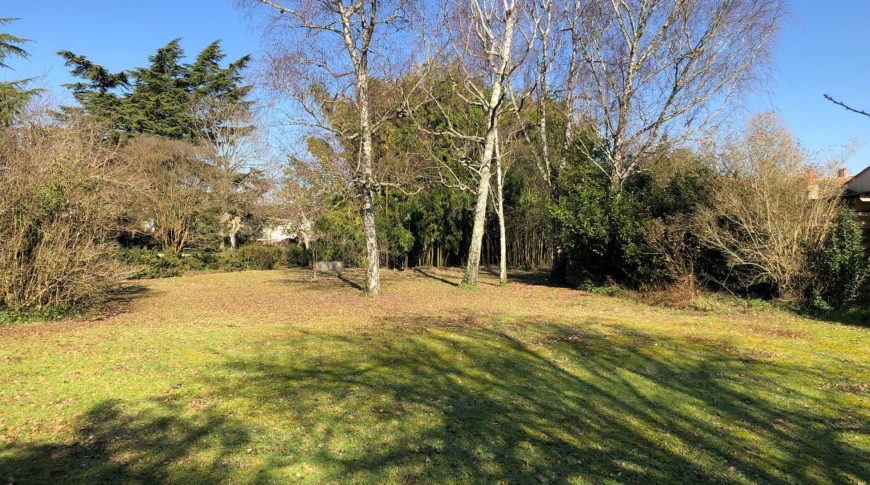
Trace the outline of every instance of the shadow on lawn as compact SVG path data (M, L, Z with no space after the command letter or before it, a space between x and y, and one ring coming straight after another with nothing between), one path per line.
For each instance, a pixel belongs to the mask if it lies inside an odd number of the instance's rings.
M487 319L410 317L384 321L380 329L340 335L304 333L279 346L293 351L253 354L240 361L231 359L205 379L211 399L248 403L261 418L285 429L284 443L293 443L292 451L278 447L251 479L260 483L281 482L287 467L298 460L317 466L322 481L387 482L607 482L832 482L859 481L870 476L866 455L845 443L844 433L870 433L865 418L844 405L843 394L828 390L806 393L806 383L827 380L810 368L770 362L769 356L709 340L677 341L592 321L580 328L545 322L492 326ZM13 475L19 484L30 480L22 470L31 470L33 481L93 482L134 481L211 482L224 477L248 441L257 439L252 425L204 414L194 422L178 417L182 409L158 408L159 413L126 414L118 403L102 403L86 415L75 443L0 448L0 479ZM189 459L194 450L210 450L209 461Z
M566 483L579 478L596 483L609 479L632 482L763 481L778 483L798 481L847 481L870 476L870 469L862 452L841 440L843 433L867 434L870 430L861 417L853 414L828 392L819 397L806 393L793 379L806 380L809 369L772 364L763 357L719 343L698 343L687 356L685 346L636 332L591 333L555 324L538 323L528 342L466 319L445 323L444 319L416 318L397 329L351 337L310 334L291 343L299 359L293 362L264 360L231 362L228 369L241 379L226 383L214 382L220 393L262 402L268 412L308 424L308 437L320 446L312 450L310 460L333 472L329 479L371 482L429 481ZM359 446L348 445L347 437L356 437ZM316 349L335 348L326 356Z
M459 282L452 281L440 275L434 273L431 268L414 267L412 271L426 278L430 279L450 285L456 287L460 286ZM461 276L460 279L461 282Z
M440 268L441 274L438 273L439 269L430 267L414 267L412 272L426 278L457 287L461 285L463 274L460 267ZM525 271L515 270L508 273L508 284L515 282L527 285L537 286L558 287L571 287L567 285L560 285L552 283L549 279L549 274L545 271ZM495 278L495 280L484 279L478 283L484 285L496 286L500 285L497 279L499 276L498 267L488 266L481 266L480 270L480 274L487 275ZM457 271L453 274L444 274L445 269Z
M230 450L243 446L249 439L248 431L238 423L223 417L207 414L191 418L180 417L184 410L184 406L155 400L149 401L143 410L133 411L122 401L108 400L93 407L84 415L78 417L73 441L62 443L0 446L0 482L12 484L31 483L152 483L166 481L196 483L217 482L228 474L228 467L224 460ZM206 449L212 456L211 460L194 467L179 466L190 454Z

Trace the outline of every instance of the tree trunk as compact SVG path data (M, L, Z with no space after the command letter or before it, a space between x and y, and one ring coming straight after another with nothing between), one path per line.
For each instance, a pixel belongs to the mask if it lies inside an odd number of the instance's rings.
M513 1L505 13L504 37L499 48L499 63L497 68L491 56L490 61L490 66L495 74L486 108L487 121L485 142L480 162L480 184L477 188L477 202L474 207L474 227L471 232L471 243L468 253L468 263L465 269L465 275L462 279L462 284L469 286L477 286L477 278L480 267L480 251L483 240L484 227L486 223L486 205L489 198L489 186L490 182L492 157L497 142L499 109L503 100L505 78L510 74L511 48L517 19L515 6Z
M367 73L365 69L365 64L362 64L358 80L358 92L360 108L360 125L362 138L361 155L362 160L363 221L366 250L366 291L368 295L373 297L380 295L379 252L375 220L374 187L372 163L372 135L369 117L368 90Z
M491 168L491 161L494 149L495 135L494 125L487 133L485 146L480 171L480 178L474 215L474 222L466 269L462 283L468 286L475 287L477 286L487 207L490 188Z
M496 153L496 192L496 213L498 218L499 228L499 280L501 285L507 285L507 263L506 236L503 189L504 185L504 174L498 137L496 133L496 145L495 149Z
M497 136L499 109L503 100L504 81L507 75L516 18L515 11L511 10L507 14L505 25L504 36L501 47L501 63L496 73L487 107L487 128L483 153L480 161L479 182L472 235L465 274L463 278L463 284L468 286L477 287L482 242L484 233L487 204L490 190L491 162L497 141Z
M369 296L378 296L380 292L379 261L379 254L377 236L375 221L375 213L372 189L369 187L364 189L365 191L364 197L365 199L363 211L363 221L366 249L367 264L366 269L366 291Z
M555 284L564 284L566 280L568 260L566 252L561 240L561 234L562 228L555 219L551 217L551 233L550 235L552 256L550 276L550 281ZM551 204L558 205L560 196L556 180L554 177L551 181Z
M507 285L507 268L506 233L504 211L503 188L503 183L501 163L497 161L497 205L496 209L499 225L500 247L499 264L500 268L499 275L499 280L501 285Z

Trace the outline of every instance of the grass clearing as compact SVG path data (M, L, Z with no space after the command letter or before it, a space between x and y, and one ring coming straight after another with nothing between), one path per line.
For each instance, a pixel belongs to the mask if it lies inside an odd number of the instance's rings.
M535 275L521 275L502 289L490 274L474 293L457 287L462 274L453 270L385 272L383 299L367 299L354 287L363 275L350 270L342 278L293 270L194 275L149 282L124 312L103 320L25 323L0 328L0 481L18 483L172 482L177 483L243 482L466 483L774 482L867 483L870 471L870 328L809 320L771 309L726 316L653 307L629 300L536 284Z

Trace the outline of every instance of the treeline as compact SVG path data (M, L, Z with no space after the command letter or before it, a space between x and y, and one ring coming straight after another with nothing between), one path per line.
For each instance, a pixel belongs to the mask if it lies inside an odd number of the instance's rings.
M726 134L714 131L737 98L751 89L762 74L783 10L779 1L695 0L688 2L484 2L460 0L439 4L361 0L336 8L291 1L262 3L262 10L273 15L267 38L265 87L295 109L284 121L306 130L304 154L293 155L285 182L300 213L320 222L316 239L342 238L355 226L351 262L367 265L366 292L379 293L379 265L445 264L466 266L463 284L476 285L479 265L498 262L501 282L507 282L507 267L549 267L552 282L609 281L642 289L672 284L778 298L820 307L857 305L856 289L866 281L866 260L857 248L853 219L839 208L841 187L826 164L811 159L776 118L763 114ZM848 281L849 296L841 294L822 269L838 268L838 281ZM831 235L849 233L849 242ZM351 225L356 210L363 216Z
M301 2L251 2L272 20L264 31L267 48L255 82L271 102L255 107L245 76L251 57L228 62L217 41L187 62L178 39L157 50L143 67L115 73L79 53L59 52L77 81L68 85L78 105L34 110L28 80L0 84L5 119L0 137L0 216L11 222L0 230L0 305L12 309L98 305L123 278L171 276L189 269L270 269L278 264L307 265L313 260L336 260L366 268L366 293L380 293L380 267L465 266L464 285L476 285L480 264L496 266L505 284L509 269L548 270L554 284L614 283L642 290L674 286L694 292L703 289L782 299L815 308L847 308L865 304L868 270L857 224L840 202L841 185L827 166L812 159L774 115L760 115L727 132L711 130L738 95L748 91L761 72L782 11L778 1L694 0L658 8L656 2L551 1L487 4L466 0L442 4L359 0L339 7ZM291 246L280 249L255 242L278 229L291 237ZM1 55L26 55L23 39L6 35ZM279 158L281 170L264 169L266 159Z

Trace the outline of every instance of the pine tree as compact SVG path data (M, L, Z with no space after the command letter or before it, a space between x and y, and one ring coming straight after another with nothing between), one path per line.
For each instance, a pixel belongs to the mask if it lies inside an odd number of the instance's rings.
M36 88L26 88L33 78L8 81L0 81L0 126L7 126L11 125L34 96L43 90ZM28 58L28 53L21 45L29 41L5 32L0 34L0 68L11 68L5 61L10 57ZM5 25L19 19L11 18L0 18L0 25Z
M223 99L249 110L250 102L245 99L253 87L243 85L242 71L250 63L250 56L245 56L221 68L221 62L226 56L217 40L201 51L192 64L183 64L184 52L178 39L174 39L149 58L149 65L114 74L83 56L67 51L59 51L73 75L85 81L66 85L72 91L81 108L65 107L66 111L81 109L93 116L111 124L114 139L124 140L137 135L152 135L196 143L201 137L195 118L199 101L205 98Z

